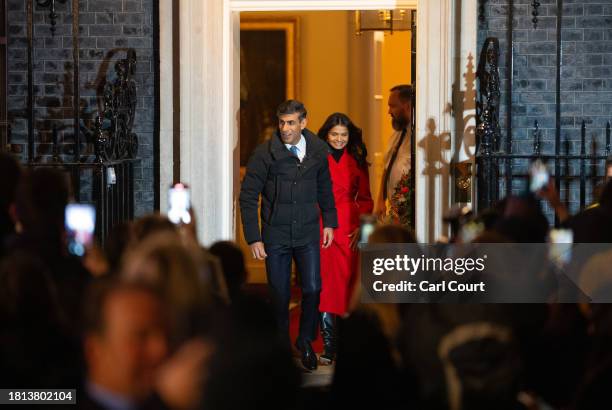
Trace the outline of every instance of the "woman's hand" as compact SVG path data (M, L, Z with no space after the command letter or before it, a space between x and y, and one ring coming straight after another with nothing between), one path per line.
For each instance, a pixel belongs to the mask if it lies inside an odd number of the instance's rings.
M360 236L360 228L356 228L353 232L348 235L350 239L349 247L354 251L356 251L358 247Z

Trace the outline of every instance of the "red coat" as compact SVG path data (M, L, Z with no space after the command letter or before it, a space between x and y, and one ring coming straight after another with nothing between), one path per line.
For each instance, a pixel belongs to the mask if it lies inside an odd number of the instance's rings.
M321 249L321 274L322 284L319 309L322 312L328 312L341 315L346 313L350 299L357 271L358 252L350 249L350 239L348 235L360 226L360 215L372 213L373 207L373 202L370 191L368 170L359 167L355 159L345 151L339 162L336 162L332 155L328 155L328 161L338 219L338 228L334 229L334 239L332 245L326 249Z

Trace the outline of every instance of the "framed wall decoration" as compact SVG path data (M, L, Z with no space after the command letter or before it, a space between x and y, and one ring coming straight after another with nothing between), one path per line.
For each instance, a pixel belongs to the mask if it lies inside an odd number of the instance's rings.
M295 18L284 18L282 19L242 19L240 25L240 166L244 167L256 146L272 137L277 127L275 113L278 104L287 99L299 99L298 80L299 76L298 37L299 20Z

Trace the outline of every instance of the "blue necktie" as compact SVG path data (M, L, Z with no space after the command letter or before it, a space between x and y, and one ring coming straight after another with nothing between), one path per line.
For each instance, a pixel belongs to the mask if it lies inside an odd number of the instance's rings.
M290 148L290 153L291 151L292 155L299 159L298 153L298 149L297 146L293 145Z

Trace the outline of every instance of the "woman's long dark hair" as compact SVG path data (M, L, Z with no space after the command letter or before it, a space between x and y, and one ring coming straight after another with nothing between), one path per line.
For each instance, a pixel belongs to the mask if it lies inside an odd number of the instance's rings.
M334 113L329 116L321 127L318 132L318 136L327 142L328 132L334 127L338 125L346 127L349 133L349 140L346 147L347 152L356 160L359 167L366 168L369 164L367 161L367 150L362 138L362 130L354 124L346 114L340 113Z

